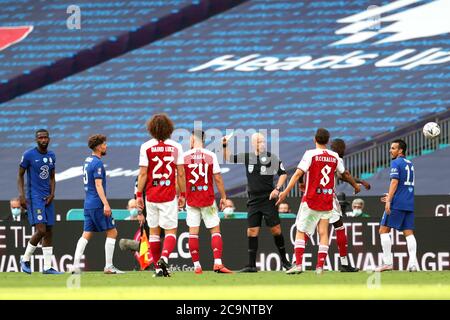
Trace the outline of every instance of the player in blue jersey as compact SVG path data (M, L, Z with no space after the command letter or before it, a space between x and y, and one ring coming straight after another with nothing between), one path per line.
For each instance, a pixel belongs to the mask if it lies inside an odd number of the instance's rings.
M89 148L93 151L91 156L87 157L84 163L83 170L83 179L85 192L86 192L84 204L84 231L77 243L74 259L73 273L80 273L80 261L88 242L92 237L94 232L106 232L105 251L105 263L104 274L115 274L124 273L113 266L113 257L116 239L118 234L115 225L110 206L106 197L106 177L105 170L101 158L106 155L107 146L106 141L106 136L98 134L89 137L88 144Z
M29 224L35 227L35 232L32 236L28 244L24 255L21 261L21 271L31 274L31 269L30 260L38 244L42 241L42 248L44 260L43 274L62 274L51 267L53 253L52 240L52 228L55 221L55 217L53 201L55 193L55 154L51 151L47 149L50 141L49 132L43 128L35 132L37 147L27 150L23 155L19 166L18 185L21 207L27 208ZM27 191L25 195L24 180L24 175L27 171Z
M406 143L402 140L394 140L391 145L390 152L393 160L391 164L390 177L391 181L388 193L381 199L385 204L385 211L382 218L379 231L383 254L383 264L375 270L379 272L393 270L392 242L390 236L391 227L402 232L406 238L409 256L408 271L417 271L418 266L416 257L417 243L413 232L414 228L414 179L415 175L413 163L405 158L407 147Z

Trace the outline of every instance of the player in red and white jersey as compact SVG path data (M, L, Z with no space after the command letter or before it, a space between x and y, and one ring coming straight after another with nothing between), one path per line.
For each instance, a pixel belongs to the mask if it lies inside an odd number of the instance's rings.
M214 153L204 148L204 131L194 131L191 136L190 141L191 149L183 154L186 179L186 206L187 216L186 221L189 228L189 248L194 265L195 273L201 274L202 270L199 258L199 229L202 218L205 225L211 232L211 246L213 250L214 262L213 270L218 273L233 273L222 264L222 255L223 245L220 230L220 220L217 206L215 202L213 181L215 182L221 197L220 202L221 209L225 207L226 195L225 190L217 157Z
M147 129L153 138L141 145L139 162L140 170L138 181L137 199L139 208L143 209L144 203L142 198L144 186L146 185L146 207L148 223L150 227L150 250L155 262L157 260L156 276L169 276L168 267L168 259L176 244L176 234L178 223L178 207L184 207L185 201L185 176L183 162L183 152L180 144L170 139L175 126L166 114L156 114L147 122ZM160 241L161 228L165 230L165 238L162 253ZM180 191L179 199L175 196L177 183ZM139 218L141 222L143 218L140 214Z
M316 145L316 149L306 151L287 187L279 196L277 204L285 200L289 193L301 177L306 173L306 190L299 209L296 222L297 231L296 235L295 246L296 265L286 272L288 274L297 274L302 272L302 267L303 255L305 248L305 233L310 236L314 233L317 226L320 238L318 257L316 268L316 273L323 273L323 267L328 251L328 230L329 220L332 216L334 197L335 173L345 175L345 168L337 153L327 149L326 145L329 141L330 135L326 129L321 128L317 130L314 140Z
M337 196L334 192L333 213L328 223L332 224L336 233L336 239L340 260L339 270L342 272L356 272L360 270L352 266L348 260L347 238L344 225L342 219L342 210ZM370 184L363 180L353 178L347 170L348 174L343 176L336 173L335 182L335 192L336 192L337 181L340 180L347 182L356 189L357 188L356 184L361 184L368 190L371 188ZM345 151L345 142L341 139L334 139L331 144L331 150L337 153L342 162ZM304 191L305 185L302 183L300 188L303 193ZM308 235L305 233L305 245L308 241Z

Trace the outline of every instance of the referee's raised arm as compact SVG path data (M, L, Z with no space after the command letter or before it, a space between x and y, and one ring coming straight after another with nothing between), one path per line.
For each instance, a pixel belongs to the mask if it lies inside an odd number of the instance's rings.
M224 163L234 163L234 164L238 163L242 163L244 162L242 158L244 158L244 155L239 154L239 155L231 155L228 149L228 141L227 137L223 137L222 141L223 151L223 157Z

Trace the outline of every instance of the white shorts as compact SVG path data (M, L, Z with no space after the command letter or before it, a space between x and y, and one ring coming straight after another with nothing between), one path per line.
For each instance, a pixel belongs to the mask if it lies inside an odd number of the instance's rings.
M332 216L331 217L329 223L332 224L340 220L342 216L342 212L341 207L339 203L339 201L336 195L334 195L333 204Z
M209 229L218 226L220 223L220 219L218 213L218 209L216 204L214 201L213 205L206 207L191 207L186 204L186 210L187 214L186 218L186 222L189 227L199 227L201 223L201 219L203 219L205 226Z
M164 229L173 229L177 228L178 224L178 199L176 196L175 199L171 201L162 203L155 203L146 201L147 220L150 228L160 227Z
M315 232L316 228L318 224L321 219L330 219L332 216L332 211L318 211L310 209L306 202L307 201L303 201L300 206L299 211L297 215L296 221L296 225L297 231L303 232L307 234L311 237Z

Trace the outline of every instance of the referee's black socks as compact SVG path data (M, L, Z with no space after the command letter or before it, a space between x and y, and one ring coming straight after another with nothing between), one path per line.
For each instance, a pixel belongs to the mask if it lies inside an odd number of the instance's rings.
M258 247L258 237L248 237L248 244L249 262L249 266L254 267L256 267L256 258Z
M282 233L278 234L280 235L274 235L274 240L280 254L280 257L282 262L286 262L287 260L286 256L286 252L284 238Z

